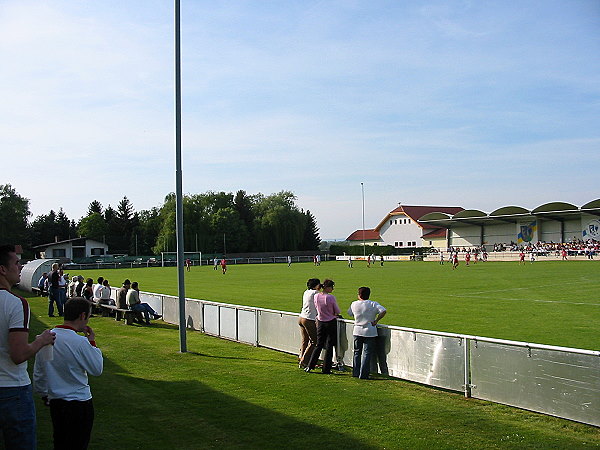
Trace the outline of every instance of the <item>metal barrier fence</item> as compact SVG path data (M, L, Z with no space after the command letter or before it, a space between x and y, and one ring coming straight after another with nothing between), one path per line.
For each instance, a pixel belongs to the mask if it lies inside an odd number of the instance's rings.
M158 261L114 262L75 263L72 262L65 265L66 269L71 271L78 270L95 270L102 269L135 268L158 267L164 266L173 267L177 265L177 260L172 260ZM247 264L258 264L287 263L287 256L266 256L264 257L239 257L226 259L228 265ZM291 256L291 263L300 263L313 262L313 256L301 255ZM210 266L214 265L214 259L202 259L199 261L195 260L191 262L193 266ZM330 255L321 255L321 261L335 260L335 257Z
M600 427L600 351L576 349L392 326L380 326L384 342L389 374L394 377L463 393L467 396L504 404ZM301 337L296 313L186 298L186 327L215 336L290 353L297 354ZM142 292L140 298L162 313L164 321L174 324L179 322L178 297ZM339 319L338 324L338 344L335 354L348 366L352 365L352 332L353 322Z

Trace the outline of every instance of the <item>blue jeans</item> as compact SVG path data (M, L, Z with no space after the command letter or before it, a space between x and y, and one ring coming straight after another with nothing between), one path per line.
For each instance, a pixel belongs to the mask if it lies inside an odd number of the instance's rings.
M377 337L370 337L358 336L354 335L354 347L353 370L353 376L363 379L369 379L371 359L376 349L377 342ZM362 351L364 346L364 352Z
M131 307L131 311L132 310L136 312L142 312L147 323L150 321L149 315L151 314L152 316L156 315L155 311L146 303L137 303Z
M65 294L66 296L66 292L64 289L49 287L48 304L49 302L48 311L48 315L50 316L54 315L54 302L56 302L57 309L60 316L64 315L63 314L63 308L62 295Z
M32 395L32 387L30 383L29 385L17 387L0 387L0 429L4 438L4 445L6 449L20 449L27 450L36 449L36 421L35 408Z

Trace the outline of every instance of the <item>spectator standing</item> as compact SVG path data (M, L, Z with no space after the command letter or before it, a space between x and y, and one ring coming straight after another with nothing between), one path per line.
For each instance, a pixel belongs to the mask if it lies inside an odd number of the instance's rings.
M304 369L307 366L317 342L317 334L316 321L317 313L314 301L314 296L319 292L320 284L319 279L314 278L307 281L307 288L304 293L302 307L298 323L301 329L301 346L299 356L299 367Z
M315 294L314 299L315 307L317 311L317 344L312 354L308 365L305 369L306 373L314 369L322 350L325 349L325 356L323 364L322 373L327 374L331 373L333 354L333 349L337 343L337 317L340 317L340 310L335 297L331 293L334 289L335 284L333 280L327 279L322 283L322 292Z
M94 409L87 375L99 376L103 370L103 358L101 350L96 347L94 330L87 325L91 314L91 303L83 298L72 298L64 306L64 325L59 325L52 330L56 335L52 360L36 356L34 370L34 390L49 402L53 429L54 449L87 449L91 434L94 417Z
M48 273L47 272L43 272L43 273L39 280L38 281L37 286L39 290L39 295L44 297L47 293L46 286L46 282L48 277Z
M60 300L59 283L59 279L61 275L61 271L57 262L52 265L52 270L48 278L48 305L48 313L49 317L54 317L54 304L56 304L59 316L63 316L63 309L62 304Z
M353 331L354 345L353 372L353 377L358 377L362 379L369 379L371 358L376 351L378 333L376 325L386 315L386 309L378 303L370 300L370 288L361 286L358 290L358 300L354 301L348 310L348 314L356 319Z
M55 334L48 329L35 338L34 342L28 343L30 315L28 302L10 291L20 281L21 265L13 245L0 245L0 432L5 449L35 449L37 444L36 439L36 417L30 378L27 371L27 360L32 357L43 347L54 343Z
M59 296L59 300L61 305L61 309L64 308L64 304L66 303L67 298L67 294L68 274L63 274L63 268L61 263L59 263L59 273L58 284L59 288L58 292ZM62 316L62 313L59 313L59 316Z

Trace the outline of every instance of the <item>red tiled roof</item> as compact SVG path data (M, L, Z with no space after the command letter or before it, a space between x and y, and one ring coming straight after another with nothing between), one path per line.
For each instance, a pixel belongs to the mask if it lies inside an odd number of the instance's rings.
M422 235L423 240L424 239L439 238L445 238L446 236L446 229L442 228L437 228Z
M357 230L347 237L346 241L353 241L372 240L380 240L380 234L378 230L371 229L369 230Z

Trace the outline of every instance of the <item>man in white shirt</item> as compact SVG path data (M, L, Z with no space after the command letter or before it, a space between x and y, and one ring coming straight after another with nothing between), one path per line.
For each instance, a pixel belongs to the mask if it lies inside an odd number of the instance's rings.
M97 284L94 285L93 290L93 297L95 302L97 302L101 299L101 295L103 287L104 278L102 277L98 277L97 282L98 280Z
M34 382L35 392L48 399L53 427L54 448L69 448L86 449L89 443L94 417L94 411L91 392L88 382L88 374L99 376L103 370L103 358L101 350L96 347L94 331L88 325L91 309L90 302L82 298L72 298L64 304L64 323L51 330L57 334L51 358L37 354L34 369Z
M371 359L376 350L378 332L376 325L385 315L387 311L383 306L376 302L369 300L370 296L370 288L361 286L358 290L358 300L354 301L348 310L348 314L356 319L353 332L354 342L353 377L358 377L362 379L369 379Z

